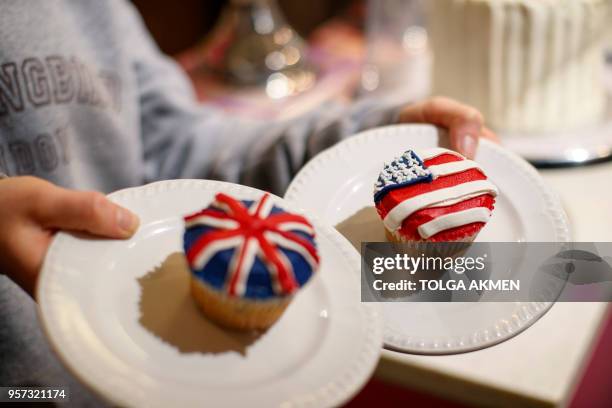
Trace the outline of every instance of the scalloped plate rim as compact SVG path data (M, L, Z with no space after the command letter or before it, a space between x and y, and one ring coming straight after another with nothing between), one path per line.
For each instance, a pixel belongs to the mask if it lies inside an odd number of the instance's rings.
M60 232L56 235L47 253L36 290L39 318L44 331L54 351L70 372L96 393L105 399L120 405L155 405L154 401L147 400L147 396L124 395L118 390L112 393L108 392L112 387L112 380L103 380L106 384L99 384L101 374L92 374L75 360L82 356L67 355L74 350L67 339L62 337L62 330L56 319L62 319L54 314L54 292L50 280L54 277L57 259L68 236L73 234ZM379 308L368 306L359 308L362 312L361 324L365 326L367 334L362 340L362 355L356 356L351 363L345 365L342 375L338 375L338 379L327 384L320 385L318 389L309 395L299 395L290 397L284 402L295 406L334 406L348 400L359 390L371 375L380 356L382 341L382 326ZM142 186L120 190L108 195L113 201L124 204L137 196L152 195L159 189L189 188L194 185L210 190L234 193L247 190L252 194L263 192L253 188L220 181L183 179L155 182ZM339 253L348 262L358 262L348 242L332 228L323 225L314 217L308 216L319 232L324 231L325 236L335 244ZM276 196L272 195L274 199L290 210L297 211L293 205Z
M527 316L522 321L519 327L506 330L501 336L483 339L468 345L457 343L444 338L433 342L439 346L425 345L420 342L409 341L393 328L386 324L384 337L385 348L396 351L417 354L439 355L469 352L496 345L515 336L532 325L553 306L555 302L519 302L521 306L521 311ZM413 133L411 137L416 137L420 134L430 132L434 129L439 132L445 132L429 124L396 124L367 130L356 134L323 151L309 161L298 173L289 186L284 197L291 202L304 206L305 197L300 195L304 184L312 178L316 178L318 170L335 157L348 153L353 149L357 149L371 142L389 137L399 133ZM543 201L546 205L550 219L556 230L556 236L554 240L562 242L569 241L570 235L569 222L557 196L546 184L538 173L536 169L516 154L488 140L480 140L480 149L503 156L513 162L524 175L540 189ZM488 326L478 333L490 331ZM314 209L306 207L311 212Z

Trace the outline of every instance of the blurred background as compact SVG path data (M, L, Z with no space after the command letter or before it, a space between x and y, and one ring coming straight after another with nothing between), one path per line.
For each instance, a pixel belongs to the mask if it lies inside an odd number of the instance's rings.
M135 0L136 5L161 49L179 62L192 79L198 97L201 101L215 105L227 111L255 119L286 119L304 113L327 100L348 101L353 98L377 91L394 90L393 97L414 100L427 94L429 65L426 33L421 27L423 20L420 0L396 0L385 2L370 2L350 0L301 2L284 0L183 1L180 7L170 7L166 2ZM392 69L393 73L382 75L386 69Z
M133 2L139 10L151 32L158 42L161 49L169 55L173 55L181 52L196 44L210 32L221 15L222 8L229 4L230 0L182 0L180 7L169 5L167 1L159 0L135 0ZM351 0L312 0L308 2L302 2L293 0L279 0L278 4L284 13L288 22L305 38L323 23L345 11L355 1Z
M370 96L409 102L428 96L431 88L432 69L431 40L428 36L424 0L311 0L307 2L286 0L182 0L179 5L162 0L133 0L162 51L175 58L192 80L197 97L202 103L211 104L231 113L258 120L285 120L305 113L329 99L348 104L356 98ZM410 379L414 371L395 370L392 374L383 374L380 366L370 381L348 406L465 406L475 398L455 392L452 397L436 385L440 378L432 374ZM571 397L563 403L575 407L612 407L612 370L609 363L612 359L612 321L608 319L597 338L590 354L586 356L578 378L568 391ZM612 126L599 131L597 143L607 155L612 139ZM612 26L609 16L603 19L605 26ZM486 394L495 395L492 385ZM608 50L607 57L612 64L612 56ZM548 404L533 403L534 407Z

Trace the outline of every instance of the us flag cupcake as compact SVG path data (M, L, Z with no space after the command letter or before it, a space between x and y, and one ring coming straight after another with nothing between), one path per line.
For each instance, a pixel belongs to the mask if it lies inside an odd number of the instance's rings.
M267 193L257 200L238 200L224 194L217 194L214 201L206 208L194 214L185 217L184 248L187 260L192 272L192 293L196 302L207 317L219 324L230 328L246 330L268 328L279 318L294 296L311 278L320 266L313 227L304 217L290 213L274 205Z
M472 242L491 217L498 191L495 185L489 181L482 168L475 162L454 151L442 148L432 148L421 150L409 150L385 165L376 182L374 190L374 200L377 211L383 221L388 239L393 242L413 243L426 242Z

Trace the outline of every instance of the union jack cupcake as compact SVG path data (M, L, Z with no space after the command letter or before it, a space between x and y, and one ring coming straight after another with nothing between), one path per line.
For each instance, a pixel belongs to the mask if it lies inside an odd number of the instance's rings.
M319 260L313 227L304 217L287 212L273 204L268 193L255 201L237 200L220 192L208 207L196 213L185 217L184 248L187 260L192 272L192 293L196 302L207 317L219 324L231 328L244 330L268 328L280 317L297 291L309 281L318 268Z
M421 150L408 150L390 163L385 165L376 182L374 190L374 199L377 211L383 221L388 239L393 242L411 243L430 242L472 242L476 236L489 220L494 207L497 189L487 178L486 174L476 162L467 159L457 152L442 148L433 148Z

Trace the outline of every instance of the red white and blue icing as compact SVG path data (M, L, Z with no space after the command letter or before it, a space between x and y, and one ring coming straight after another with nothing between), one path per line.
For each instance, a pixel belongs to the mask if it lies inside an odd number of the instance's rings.
M191 269L196 278L229 296L262 299L284 296L292 294L307 282L318 268L319 262L313 227L304 217L289 213L274 205L268 194L263 195L260 199L239 201L220 192L210 206L196 213L185 217L184 250Z
M432 176L431 171L425 167L423 161L411 150L407 150L401 156L396 158L389 163L385 164L375 184L374 201L379 202L385 194L391 190L403 187L412 184L420 182L432 181Z
M412 240L428 239L434 241L456 240L479 231L490 218L494 205L497 189L488 179L481 167L475 162L467 159L457 152L442 148L434 148L418 151L409 149L400 157L385 165L374 187L374 199L377 210L387 229Z

